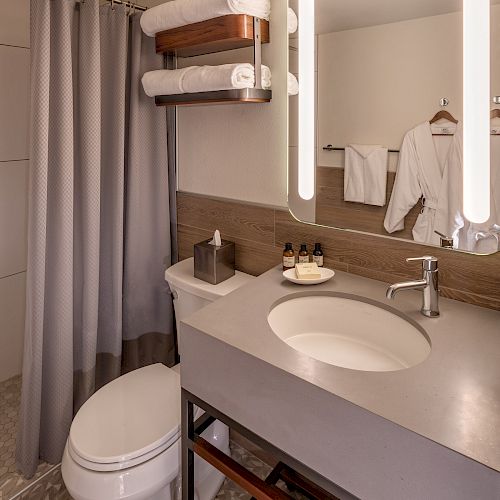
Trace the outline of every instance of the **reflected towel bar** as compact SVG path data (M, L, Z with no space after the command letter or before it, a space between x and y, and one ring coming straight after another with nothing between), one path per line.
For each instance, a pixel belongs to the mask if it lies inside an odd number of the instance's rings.
M341 148L342 147L335 147L332 145L328 145L322 148L325 151L345 151L345 147ZM400 152L399 150L395 150L389 149L388 152L391 153L399 154Z

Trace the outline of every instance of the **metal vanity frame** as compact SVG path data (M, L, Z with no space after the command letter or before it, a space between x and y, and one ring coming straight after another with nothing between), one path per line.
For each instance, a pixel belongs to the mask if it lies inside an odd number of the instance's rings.
M357 498L341 488L232 419L185 389L181 389L182 427L182 500L194 500L195 453L221 472L258 500L289 500L293 498L275 485L279 479L283 480L312 499L323 500L348 500ZM265 480L261 479L201 437L202 433L217 419L272 455L280 462ZM194 409L195 405L206 412L195 421L194 416Z

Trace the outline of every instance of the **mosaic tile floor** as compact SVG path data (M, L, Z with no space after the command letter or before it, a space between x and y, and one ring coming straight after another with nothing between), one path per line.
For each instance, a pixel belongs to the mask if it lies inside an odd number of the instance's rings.
M28 480L24 479L16 470L15 463L15 448L17 429L18 414L19 410L21 389L21 377L17 376L0 383L0 500L7 500L33 482L52 467L47 464L40 464L36 474L32 479Z
M30 480L25 480L15 469L15 445L21 388L21 377L15 377L0 383L0 500L9 500L14 497L18 500L72 500L64 485L59 467L53 468L50 464L41 463L35 476ZM270 472L270 467L236 443L231 443L231 453L234 459L261 478L264 479ZM226 480L215 500L248 500L252 497L244 492L230 480ZM297 500L302 500L305 498L297 494L290 495Z

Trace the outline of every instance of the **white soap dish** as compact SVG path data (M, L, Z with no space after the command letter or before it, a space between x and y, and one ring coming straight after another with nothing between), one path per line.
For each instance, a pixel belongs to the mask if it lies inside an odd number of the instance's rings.
M317 279L301 279L297 278L295 268L290 269L283 272L283 277L289 281L296 284L305 285L314 285L323 283L328 281L334 277L335 273L333 270L321 267L323 268L320 268L321 278Z

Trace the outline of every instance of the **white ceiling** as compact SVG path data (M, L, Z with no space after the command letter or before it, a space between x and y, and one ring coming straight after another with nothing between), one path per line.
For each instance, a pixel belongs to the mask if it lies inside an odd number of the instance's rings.
M316 0L316 32L319 34L384 24L460 11L462 10L462 0L339 0ZM492 0L492 4L499 4L500 0Z

